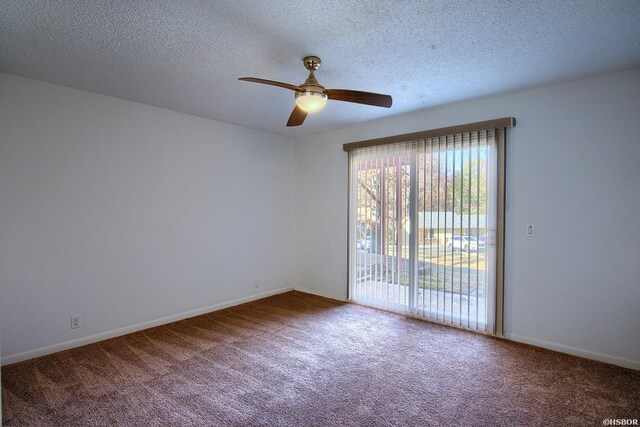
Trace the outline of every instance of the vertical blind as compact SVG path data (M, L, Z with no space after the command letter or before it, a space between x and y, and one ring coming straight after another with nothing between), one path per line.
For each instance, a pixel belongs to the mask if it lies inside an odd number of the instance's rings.
M497 168L496 130L484 130L355 149L350 151L350 299L354 302L397 312L408 313L434 321L485 332L494 331L496 295L496 258L495 237L497 213Z

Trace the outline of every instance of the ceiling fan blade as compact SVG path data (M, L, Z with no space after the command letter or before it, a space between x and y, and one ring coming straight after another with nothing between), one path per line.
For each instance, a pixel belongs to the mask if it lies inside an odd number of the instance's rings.
M298 86L286 83L275 81L263 79L252 77L242 77L237 80L252 82L275 86L284 88L299 92L305 91Z
M334 89L327 89L328 99L349 102L369 105L388 108L392 106L392 97L388 95L366 92L352 90Z
M303 110L296 105L290 116L286 126L289 127L298 126L302 125L307 116L308 113Z

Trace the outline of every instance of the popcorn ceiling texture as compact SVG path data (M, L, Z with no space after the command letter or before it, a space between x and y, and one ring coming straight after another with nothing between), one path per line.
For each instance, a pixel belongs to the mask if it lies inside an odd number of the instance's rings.
M4 0L0 2L0 71L162 107L293 137L330 130L366 120L460 100L640 65L640 0L531 1L486 0L482 1L420 0L395 2L348 0L296 1L285 0L217 1L138 0L86 1ZM331 101L325 110L308 118L304 126L290 130L284 126L294 104L293 94L286 90L237 81L239 76L254 76L299 84L307 77L300 59L309 53L320 56L324 62L317 76L326 87L365 90L392 94L395 104L390 110Z

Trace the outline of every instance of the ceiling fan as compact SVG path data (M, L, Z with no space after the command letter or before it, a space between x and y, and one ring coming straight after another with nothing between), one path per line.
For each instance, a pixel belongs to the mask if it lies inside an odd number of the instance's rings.
M326 89L316 81L314 73L319 68L321 61L319 57L315 56L308 56L303 59L304 66L309 70L309 76L305 82L298 86L286 83L252 77L241 77L239 80L270 85L285 88L295 92L295 99L296 105L287 122L287 126L298 126L302 124L306 118L308 113L314 113L323 109L326 104L327 99L341 101L363 104L388 108L392 106L392 97L388 95L360 91L339 89Z

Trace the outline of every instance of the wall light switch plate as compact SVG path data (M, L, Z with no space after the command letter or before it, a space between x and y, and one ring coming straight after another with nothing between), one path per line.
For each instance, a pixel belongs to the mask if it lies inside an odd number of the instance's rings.
M529 223L526 227L526 236L529 237L534 237L535 233L534 232L534 225L530 224Z

